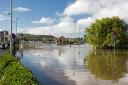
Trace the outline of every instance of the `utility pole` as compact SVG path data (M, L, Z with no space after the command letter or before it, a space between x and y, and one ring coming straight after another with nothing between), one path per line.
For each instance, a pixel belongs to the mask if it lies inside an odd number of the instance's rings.
M16 34L17 36L17 32L18 24L18 19L20 18L16 18Z
M75 64L76 60L75 57L76 59L76 53L75 55L76 51L76 44L75 46L76 40L76 24L77 24L75 20L74 23L75 30L74 43L74 66L76 66L76 62ZM74 77L76 75L75 72L75 68L73 73Z
M4 27L4 46L5 44L6 33L5 28L6 30L5 24Z
M10 7L9 5L10 9L10 13L9 11L10 17L10 54L12 54L13 45L12 40L12 0L10 0Z
M74 41L74 45L76 42L76 21L74 21L75 27L75 32Z

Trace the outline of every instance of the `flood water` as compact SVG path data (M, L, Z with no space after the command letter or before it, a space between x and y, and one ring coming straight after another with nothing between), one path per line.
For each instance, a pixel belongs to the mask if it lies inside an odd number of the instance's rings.
M92 47L88 45L81 45L67 46L47 45L43 47L45 48L35 49L29 49L31 48L25 49L23 51L23 56L21 60L21 62L31 70L41 84L46 85L128 85L128 53L126 50L113 52L113 50L98 50L96 51L92 50Z

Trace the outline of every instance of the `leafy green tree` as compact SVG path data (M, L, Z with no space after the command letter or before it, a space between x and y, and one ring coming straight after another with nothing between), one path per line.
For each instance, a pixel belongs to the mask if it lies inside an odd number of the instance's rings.
M123 20L118 17L114 17L110 18L106 17L108 18L98 19L94 22L96 23L92 23L86 30L86 42L93 45L98 48L113 48L114 46L114 40L115 38L116 46L117 48L124 47L126 45L127 39L127 34L128 26ZM114 35L116 36L114 39Z

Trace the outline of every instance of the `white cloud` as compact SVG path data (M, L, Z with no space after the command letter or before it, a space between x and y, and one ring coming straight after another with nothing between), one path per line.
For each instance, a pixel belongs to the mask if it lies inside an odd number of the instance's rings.
M22 7L19 7L12 9L17 12L28 12L32 10L27 8Z
M128 0L76 0L75 3L70 4L68 7L66 7L63 13L66 15L70 16L75 15L88 14L92 14L90 15L98 17L100 16L104 17L108 16L108 17L116 15L118 16L125 17L127 16L128 12L127 7L128 9Z
M47 24L45 25L54 24L52 23L56 20L49 18L51 17L42 17L40 20L36 21L32 21L32 23L39 24Z
M58 22L55 26L56 31L58 35L63 35L67 37L69 36L69 33L74 33L75 29L74 31L75 25L73 21L75 21L70 17L63 17L65 18L60 18L59 23Z
M0 15L0 21L2 21L7 19L9 18L1 14Z
M77 29L76 31L78 36L78 32L80 31L82 35L85 31L85 28L88 26L98 18L100 19L104 17L106 17L119 16L119 17L128 21L128 9L127 11L128 5L128 0L77 0L73 3L68 5L65 9L62 14L57 12L56 11L56 15L59 15L60 17L59 22L55 24L54 22L53 27L54 32L55 30L56 36L58 36L63 35L67 37L69 36L69 34L73 35L74 37L75 31L74 18L73 20L72 15L79 16L82 14L87 14L90 16L86 18L81 18L77 20ZM53 23L54 21L54 19L42 17L41 19L37 21L33 21L33 23ZM33 34L34 33L41 34L41 31L43 27L36 27L38 28L33 28L34 30ZM46 30L47 33L51 32L51 29L50 28ZM25 32L30 32L30 30L32 34L32 29L28 30ZM47 26L46 28L48 28ZM36 32L37 31L39 32Z
M99 3L97 1L99 0L76 0L76 2L71 4L67 7L65 8L64 13L66 15L73 15L86 14L92 14L96 12L99 8L100 7L96 4Z
M78 25L82 27L86 27L89 26L93 21L94 23L94 19L90 17L89 17L85 19L79 19L77 22Z
M52 25L52 27L48 25L36 27L30 27L22 28L23 30L24 28L23 33L35 34L40 35L46 34L44 35L50 35L48 34L53 35L55 35L53 36L59 37L63 35L63 36L68 37L75 37L75 33L77 33L76 37L77 36L78 36L79 29L77 25L76 32L75 30L75 26L74 19L70 17L64 17L60 18L58 23ZM48 19L44 20L42 20L43 24L45 20L45 23L49 21L51 19L46 20Z
M55 15L62 17L64 16L64 14L59 12L55 12Z
M86 14L84 15L88 14L90 15L89 17L81 19L80 18L77 22L83 29L83 27L87 27L88 26L98 18L99 19L106 17L118 16L123 19L127 21L128 23L128 9L127 11L128 5L128 0L76 0L75 2L66 7L63 13L65 15L70 16L74 15L76 16L80 16L82 14Z
M41 27L43 26L40 26L36 27L32 27L20 28L18 28L23 30L20 30L24 33L27 33L37 35L53 35L53 31L54 33L53 29L50 28L52 27L45 26Z
M4 19L4 16L0 14L0 21Z
M4 29L0 28L0 32L1 31Z

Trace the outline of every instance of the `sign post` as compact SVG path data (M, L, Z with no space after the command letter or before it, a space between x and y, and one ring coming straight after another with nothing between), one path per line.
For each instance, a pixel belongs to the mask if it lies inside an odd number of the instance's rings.
M114 51L115 53L116 45L116 39L117 35L116 32L113 32L113 36L114 44Z

